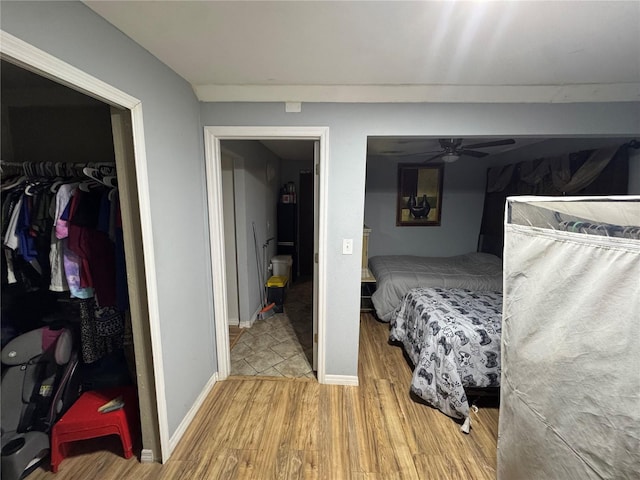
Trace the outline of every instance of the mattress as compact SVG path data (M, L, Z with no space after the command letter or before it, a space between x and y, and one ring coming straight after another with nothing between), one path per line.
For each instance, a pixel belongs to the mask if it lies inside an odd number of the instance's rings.
M374 256L369 261L369 267L376 280L376 290L372 296L372 301L377 315L379 319L386 322L390 321L394 311L400 304L403 297L411 289L421 287L459 288L477 291L502 291L502 264L501 259L493 255L483 253L474 252L466 254L448 257L390 256Z
M411 387L411 391L432 406L453 418L468 419L469 407L465 391L465 387L497 387L500 383L501 369L500 346L502 311L502 292L477 292L459 289L420 288L410 291L404 298L391 323L390 340L400 342L414 366Z

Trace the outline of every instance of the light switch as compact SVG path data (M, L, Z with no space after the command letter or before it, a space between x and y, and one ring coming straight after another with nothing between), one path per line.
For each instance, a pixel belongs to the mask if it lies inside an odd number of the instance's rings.
M343 243L342 254L345 255L351 255L353 252L353 239L343 239Z

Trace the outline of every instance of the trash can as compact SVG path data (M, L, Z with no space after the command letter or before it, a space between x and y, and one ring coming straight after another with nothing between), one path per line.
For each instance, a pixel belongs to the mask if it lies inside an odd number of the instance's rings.
M268 279L266 286L267 286L267 299L268 303L276 303L274 308L275 312L279 313L283 312L283 306L285 298L285 288L287 284L287 277L283 276L273 276Z
M272 267L272 275L275 276L286 277L289 282L292 278L292 267L293 261L291 255L278 255L273 257L271 261Z

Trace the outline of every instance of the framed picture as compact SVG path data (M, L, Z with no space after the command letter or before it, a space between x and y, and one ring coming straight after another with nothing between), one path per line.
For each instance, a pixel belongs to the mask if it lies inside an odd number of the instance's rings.
M418 164L398 164L398 185L396 226L439 226L441 221L442 197L443 165L431 166L425 166Z

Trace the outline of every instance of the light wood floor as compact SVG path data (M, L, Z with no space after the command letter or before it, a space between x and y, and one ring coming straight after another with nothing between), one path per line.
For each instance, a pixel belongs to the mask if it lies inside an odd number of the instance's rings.
M241 328L237 326L229 326L229 337L230 349L234 349L233 348L237 343L240 339L245 330L245 329Z
M71 457L63 461L57 474L41 469L36 470L28 479L150 479L277 479L319 478L327 479L495 479L498 408L482 408L472 415L472 432L468 435L461 434L458 424L438 411L414 401L409 397L410 370L400 348L387 344L388 325L376 322L369 314L361 316L361 334L359 358L359 387L319 385L315 380L284 380L254 377L238 377L217 383L166 465L140 464L137 459L124 460L115 438L110 444L89 442L76 448L71 444ZM108 451L95 451L106 446Z

